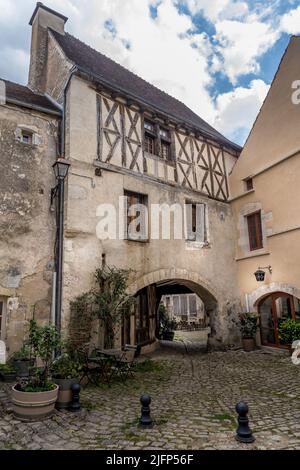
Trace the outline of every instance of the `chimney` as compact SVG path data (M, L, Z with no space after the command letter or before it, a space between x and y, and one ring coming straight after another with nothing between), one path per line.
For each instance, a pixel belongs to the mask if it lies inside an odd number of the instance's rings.
M48 34L48 28L54 29L53 30L65 35L64 26L68 18L44 5L40 2L38 2L29 23L32 27L31 46L30 64L28 85L34 92L45 93L46 83Z

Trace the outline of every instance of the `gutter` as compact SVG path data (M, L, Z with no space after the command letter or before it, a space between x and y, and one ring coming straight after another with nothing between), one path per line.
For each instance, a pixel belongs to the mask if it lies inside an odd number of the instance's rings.
M63 265L64 243L64 182L59 181L59 208L57 219L57 232L55 260L56 272L54 277L55 281L53 297L55 304L54 310L55 314L55 326L59 332L61 329L61 320L62 298ZM64 98L62 110L60 145L60 158L65 158L65 145L66 123L66 111L67 93L73 76L77 70L76 65L70 70L70 74L64 88Z
M31 104L15 99L7 97L6 99L6 103L8 103L23 107L30 109L36 110L47 114L51 114L58 117L61 117L61 112L62 111L58 110L57 111L37 105Z

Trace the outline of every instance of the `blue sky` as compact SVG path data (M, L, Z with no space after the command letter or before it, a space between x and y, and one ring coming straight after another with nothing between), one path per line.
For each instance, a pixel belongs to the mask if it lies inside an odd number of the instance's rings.
M291 34L300 34L300 0L47 0L45 4L68 16L67 31L183 102L225 135L238 143L243 144L266 95L281 58L287 46ZM27 83L31 29L28 23L35 6L35 0L0 0L0 77L23 83Z

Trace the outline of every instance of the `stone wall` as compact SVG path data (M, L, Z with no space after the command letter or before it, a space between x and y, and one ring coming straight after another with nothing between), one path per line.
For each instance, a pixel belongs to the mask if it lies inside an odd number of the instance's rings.
M4 338L7 342L9 353L19 348L24 338L25 320L31 317L34 304L36 318L47 321L50 317L52 275L54 264L53 260L54 256L55 221L53 213L49 212L51 187L55 186L55 180L51 166L56 158L57 136L57 121L47 116L30 110L7 105L0 107L0 148L1 158L0 193L0 296L6 300L6 325ZM20 139L22 128L33 132L35 145L21 143Z

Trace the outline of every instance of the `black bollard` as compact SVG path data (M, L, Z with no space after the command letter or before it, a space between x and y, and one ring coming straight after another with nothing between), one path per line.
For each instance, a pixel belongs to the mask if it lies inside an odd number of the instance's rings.
M141 411L140 426L144 428L150 428L154 425L153 424L150 414L150 409L151 397L147 394L145 394L141 396L140 400L142 407L141 406Z
M75 412L80 411L81 407L80 402L80 392L81 388L79 384L72 384L71 388L72 394L72 401L69 408L71 412L72 411Z
M255 439L250 428L249 427L249 420L247 416L248 412L249 411L248 406L245 402L241 401L236 405L236 411L238 414L238 427L236 433L236 440L243 443L252 443L256 440Z

